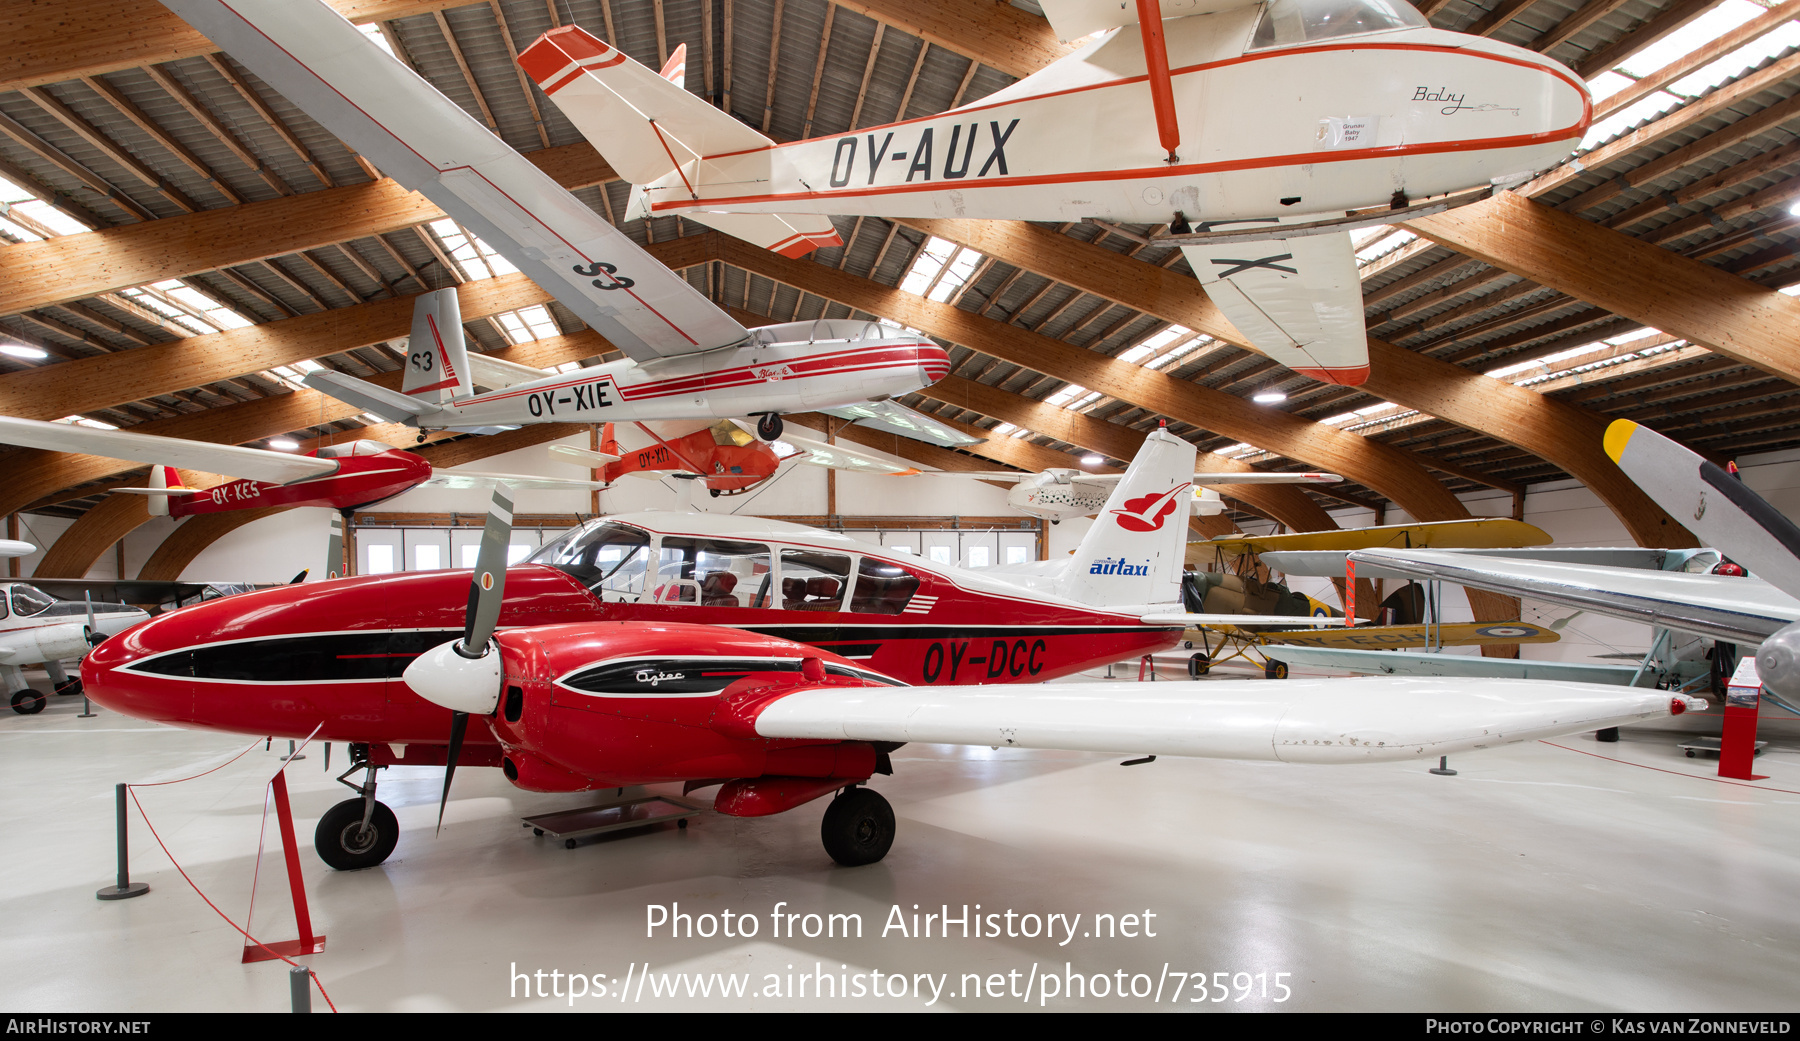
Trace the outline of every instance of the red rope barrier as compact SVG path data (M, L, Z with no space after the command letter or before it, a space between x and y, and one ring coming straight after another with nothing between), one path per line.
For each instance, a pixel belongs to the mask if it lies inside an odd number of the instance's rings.
M1698 775L1624 760L1559 744L1542 739L1540 743L1561 749L1609 761L1692 779L1788 794L1800 795L1800 791L1751 784L1719 778L1715 776Z

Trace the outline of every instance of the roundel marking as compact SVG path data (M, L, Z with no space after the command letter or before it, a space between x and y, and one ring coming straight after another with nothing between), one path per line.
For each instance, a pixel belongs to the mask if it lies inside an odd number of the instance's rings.
M480 586L483 591L491 591L494 584L494 579L491 572L483 572L480 579Z
M1536 635L1540 632L1536 628L1521 626L1495 625L1483 627L1477 631L1479 635L1498 637L1518 637Z

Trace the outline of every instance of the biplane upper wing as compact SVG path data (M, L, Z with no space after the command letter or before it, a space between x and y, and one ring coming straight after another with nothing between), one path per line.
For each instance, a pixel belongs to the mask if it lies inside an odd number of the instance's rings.
M1457 548L1480 549L1548 545L1553 539L1537 526L1506 518L1477 518L1462 520L1258 536L1228 536L1194 544L1192 548L1215 548L1228 556L1282 550L1349 551L1383 546L1421 548Z

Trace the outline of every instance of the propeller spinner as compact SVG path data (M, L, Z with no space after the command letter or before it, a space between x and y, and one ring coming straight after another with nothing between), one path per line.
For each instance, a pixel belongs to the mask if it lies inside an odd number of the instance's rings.
M491 715L498 706L502 677L501 655L492 640L503 598L514 505L503 485L494 489L470 587L463 637L431 649L414 660L402 673L406 684L423 699L452 710L452 722L438 825L440 829L447 800L470 714Z

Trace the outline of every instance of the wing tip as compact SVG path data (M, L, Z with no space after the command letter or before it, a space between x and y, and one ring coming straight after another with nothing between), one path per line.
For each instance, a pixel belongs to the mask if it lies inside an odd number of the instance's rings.
M1609 424L1605 432L1603 442L1606 454L1617 464L1622 463L1622 456L1629 442L1640 425L1628 419L1618 419Z

